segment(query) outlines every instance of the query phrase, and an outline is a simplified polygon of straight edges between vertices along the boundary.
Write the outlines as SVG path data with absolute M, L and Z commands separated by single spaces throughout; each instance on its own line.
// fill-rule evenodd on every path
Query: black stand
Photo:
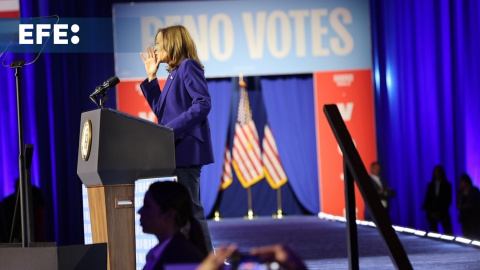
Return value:
M 19 188 L 21 212 L 22 242 L 22 247 L 29 247 L 34 236 L 32 227 L 33 221 L 31 193 L 31 185 L 30 181 L 27 181 L 27 166 L 26 151 L 24 147 L 23 118 L 22 111 L 22 107 L 20 71 L 25 64 L 25 61 L 21 60 L 19 61 L 15 61 L 11 63 L 10 67 L 15 69 L 16 84 L 17 104 L 18 135 L 19 139 Z
M 358 238 L 357 229 L 356 218 L 355 193 L 354 180 L 350 171 L 347 164 L 346 160 L 344 158 L 344 171 L 345 201 L 346 211 L 347 239 L 348 253 L 349 265 L 351 270 L 358 270 L 359 268 Z
M 397 269 L 413 269 L 411 264 L 403 247 L 394 230 L 389 216 L 385 209 L 382 205 L 379 197 L 365 168 L 354 143 L 336 105 L 334 104 L 324 105 L 324 112 L 343 154 L 346 210 L 349 269 L 359 269 L 357 229 L 356 225 L 355 204 L 354 182 L 356 183 L 368 208 L 372 214 L 373 220 L 379 232 L 387 245 L 390 257 Z

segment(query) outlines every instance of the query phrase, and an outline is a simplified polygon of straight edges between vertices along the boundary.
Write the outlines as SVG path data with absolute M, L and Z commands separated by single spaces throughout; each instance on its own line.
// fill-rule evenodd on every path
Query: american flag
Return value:
M 235 132 L 233 144 L 233 157 L 232 164 L 239 180 L 244 188 L 248 188 L 262 179 L 264 175 L 261 158 L 261 153 L 258 134 L 252 117 L 249 105 L 248 94 L 246 90 L 246 84 L 242 80 L 239 82 L 240 86 L 240 100 L 239 104 L 237 122 L 235 126 Z
M 19 0 L 0 0 L 0 18 L 15 18 L 19 17 L 20 13 L 19 12 Z
M 263 150 L 262 159 L 264 165 L 264 169 L 267 181 L 273 189 L 277 189 L 287 182 L 287 177 L 283 167 L 281 163 L 280 159 L 276 145 L 275 140 L 271 131 L 268 124 L 266 124 L 264 130 L 264 137 L 262 143 Z
M 223 169 L 221 180 L 221 183 L 220 190 L 224 190 L 229 186 L 230 186 L 233 181 L 232 172 L 231 166 L 232 162 L 231 154 L 228 143 L 227 144 L 225 150 L 224 160 Z

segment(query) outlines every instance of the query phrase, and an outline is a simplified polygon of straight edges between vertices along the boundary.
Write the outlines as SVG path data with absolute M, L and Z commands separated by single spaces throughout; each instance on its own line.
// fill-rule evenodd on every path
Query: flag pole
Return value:
M 220 188 L 216 202 L 214 206 L 214 218 L 212 218 L 216 221 L 220 221 L 222 218 L 219 212 L 220 203 L 222 199 L 223 195 L 223 189 Z
M 283 214 L 281 202 L 281 188 L 280 186 L 277 190 L 277 212 L 271 216 L 274 218 L 281 219 L 282 219 L 284 215 Z
M 252 204 L 251 187 L 248 187 L 247 190 L 248 208 L 248 213 L 245 217 L 244 215 L 244 219 L 248 219 L 251 220 L 258 217 L 258 215 L 256 215 L 253 213 Z
M 243 78 L 243 74 L 239 74 L 240 98 L 238 116 L 237 115 L 236 134 L 234 140 L 233 164 L 238 176 L 244 187 L 247 186 L 248 214 L 243 218 L 251 220 L 259 216 L 253 213 L 251 189 L 251 185 L 263 178 L 263 174 L 259 173 L 263 170 L 256 165 L 261 165 L 260 150 L 259 144 L 255 148 L 253 144 L 258 144 L 258 135 L 255 126 L 250 126 L 253 122 L 248 98 L 248 94 L 246 90 L 246 84 Z M 241 126 L 241 130 L 242 134 L 246 129 L 246 144 L 238 143 L 239 146 L 246 155 L 252 157 L 256 162 L 254 161 L 252 165 L 258 169 L 257 171 L 258 175 L 251 175 L 247 174 L 248 178 L 244 179 L 240 169 L 237 168 L 235 164 L 235 153 L 237 134 L 237 126 Z M 254 152 L 258 149 L 258 153 Z M 257 156 L 259 159 L 256 161 Z

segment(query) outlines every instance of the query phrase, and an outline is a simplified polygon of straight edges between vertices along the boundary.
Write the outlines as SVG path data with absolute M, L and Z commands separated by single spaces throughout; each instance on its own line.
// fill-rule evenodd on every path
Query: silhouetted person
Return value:
M 460 176 L 460 180 L 457 198 L 457 207 L 460 211 L 459 216 L 459 222 L 461 223 L 462 233 L 464 237 L 471 239 L 479 239 L 480 233 L 480 192 L 477 187 L 473 186 L 472 181 L 469 175 L 464 173 Z
M 380 198 L 382 204 L 388 212 L 389 208 L 389 200 L 396 196 L 396 192 L 390 188 L 386 181 L 380 178 L 380 174 L 381 168 L 380 164 L 377 162 L 372 162 L 370 170 L 370 177 L 373 184 Z M 365 206 L 365 220 L 372 220 L 371 214 L 367 206 Z
M 151 184 L 144 198 L 144 204 L 138 212 L 140 215 L 140 221 L 144 233 L 154 234 L 160 242 L 148 252 L 146 259 L 146 264 L 143 270 L 164 269 L 164 265 L 170 264 L 189 263 L 200 263 L 208 254 L 207 248 L 200 225 L 193 215 L 192 203 L 188 189 L 181 184 L 176 182 L 165 181 L 167 182 L 156 182 Z
M 432 179 L 428 185 L 425 200 L 421 208 L 426 211 L 426 216 L 431 232 L 438 232 L 438 224 L 440 221 L 445 234 L 453 235 L 453 233 L 450 216 L 449 209 L 452 202 L 452 189 L 451 185 L 446 178 L 443 166 L 438 165 L 434 169 Z
M 17 199 L 19 183 L 19 179 L 16 179 L 15 184 L 15 192 L 6 197 L 0 204 L 3 210 L 4 220 L 2 221 L 3 225 L 0 225 L 3 229 L 0 233 L 6 233 L 6 235 L 2 235 L 0 238 L 3 242 L 10 242 L 17 243 L 22 241 L 21 220 L 21 212 L 20 197 Z M 45 204 L 42 192 L 38 187 L 31 185 L 32 197 L 34 228 L 34 234 L 35 238 L 30 240 L 37 242 L 45 242 L 45 238 L 46 238 L 44 222 L 45 216 Z M 14 225 L 12 229 L 12 222 L 14 221 Z M 14 220 L 15 215 L 15 222 Z

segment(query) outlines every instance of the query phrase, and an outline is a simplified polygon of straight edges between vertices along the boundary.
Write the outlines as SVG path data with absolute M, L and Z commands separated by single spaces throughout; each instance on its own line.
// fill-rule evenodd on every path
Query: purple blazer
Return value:
M 190 59 L 184 59 L 180 66 L 171 72 L 162 91 L 160 89 L 157 79 L 150 81 L 146 80 L 140 85 L 144 95 L 152 110 L 156 115 L 159 124 L 172 128 L 174 132 L 176 165 L 178 167 L 183 167 L 195 165 L 204 165 L 214 162 L 209 123 L 207 116 L 211 108 L 211 100 L 203 70 L 197 61 Z

